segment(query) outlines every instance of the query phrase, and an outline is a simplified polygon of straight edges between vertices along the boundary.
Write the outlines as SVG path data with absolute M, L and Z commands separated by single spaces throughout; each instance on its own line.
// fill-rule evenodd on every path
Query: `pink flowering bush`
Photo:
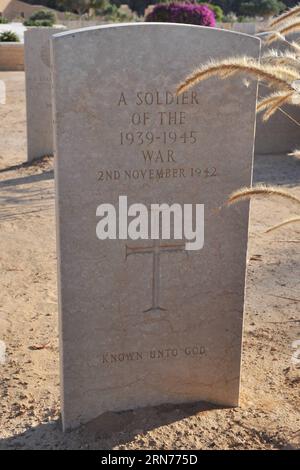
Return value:
M 162 22 L 181 23 L 215 27 L 216 24 L 214 12 L 206 5 L 201 5 L 190 3 L 170 3 L 168 4 L 160 4 L 156 5 L 152 11 L 147 15 L 146 20 L 148 22 Z

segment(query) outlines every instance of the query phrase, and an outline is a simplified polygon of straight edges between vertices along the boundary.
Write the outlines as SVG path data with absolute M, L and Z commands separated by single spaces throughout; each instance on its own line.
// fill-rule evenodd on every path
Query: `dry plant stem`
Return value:
M 279 107 L 278 110 L 283 114 L 295 124 L 300 127 L 300 122 L 298 121 L 294 118 L 288 113 L 286 111 Z
M 271 243 L 300 243 L 300 239 L 298 240 L 282 240 L 272 239 L 274 240 L 269 240 L 273 242 Z
M 290 44 L 289 41 L 286 40 L 285 42 L 286 42 L 299 53 L 300 53 L 300 46 L 297 42 L 293 41 Z
M 298 42 L 292 41 L 293 42 L 288 41 L 285 37 L 278 32 L 270 32 L 270 37 L 266 40 L 266 44 L 270 44 L 277 40 L 281 40 L 280 41 L 285 43 L 290 47 L 291 47 L 296 50 L 299 54 L 300 50 L 300 45 L 296 43 Z
M 300 14 L 300 6 L 298 5 L 290 9 L 286 12 L 282 14 L 276 18 L 272 21 L 270 26 L 272 27 L 280 24 Z
M 286 190 L 276 187 L 259 185 L 252 188 L 242 188 L 232 193 L 227 200 L 227 204 L 230 205 L 242 200 L 246 200 L 254 196 L 264 196 L 266 197 L 271 196 L 275 196 L 283 198 L 294 202 L 300 205 L 300 199 L 290 192 Z
M 262 111 L 267 110 L 263 116 L 263 120 L 266 121 L 274 114 L 281 105 L 291 102 L 292 97 L 294 93 L 292 92 L 285 93 L 285 92 L 284 92 L 275 93 L 259 101 L 258 105 L 257 106 L 257 112 L 261 112 Z
M 264 113 L 263 117 L 263 121 L 267 121 L 277 110 L 280 106 L 288 102 L 289 102 L 290 98 L 292 97 L 293 93 L 291 93 L 286 96 L 285 96 L 278 98 L 276 102 L 274 102 L 274 104 L 270 106 L 268 110 Z
M 298 18 L 297 21 L 294 21 L 291 23 L 282 27 L 278 32 L 280 33 L 278 34 L 284 35 L 282 36 L 289 34 L 293 32 L 296 32 L 300 30 L 300 21 Z
M 262 98 L 257 104 L 257 111 L 259 112 L 264 110 L 271 106 L 277 102 L 279 98 L 287 98 L 291 96 L 292 94 L 291 92 L 285 93 L 287 92 L 278 92 L 265 97 L 267 98 Z
M 269 31 L 270 36 L 269 37 L 265 42 L 267 44 L 269 44 L 277 40 L 278 40 L 285 43 L 290 47 L 294 49 L 297 53 L 300 53 L 300 46 L 297 40 L 295 40 L 291 42 L 284 37 L 280 32 L 276 31 Z
M 279 111 L 285 116 L 289 119 L 296 125 L 299 127 L 300 127 L 300 122 L 298 121 L 292 116 L 280 107 L 279 106 L 278 111 Z M 260 86 L 267 88 L 267 85 L 263 84 L 265 83 L 260 83 Z M 259 95 L 259 99 L 262 99 L 261 95 L 260 97 Z
M 278 52 L 274 50 L 270 50 L 270 51 L 263 55 L 261 59 L 261 63 L 264 64 L 279 65 L 283 65 L 288 67 L 293 68 L 298 71 L 300 71 L 300 62 L 299 58 L 296 54 L 289 51 L 282 53 Z
M 299 78 L 299 74 L 294 70 L 283 67 L 267 65 L 264 66 L 251 60 L 241 59 L 234 59 L 218 62 L 210 62 L 204 65 L 189 76 L 178 86 L 177 91 L 178 96 L 198 83 L 214 76 L 219 76 L 223 77 L 229 74 L 230 75 L 238 73 L 245 73 L 257 79 L 263 80 L 277 88 L 288 91 L 293 91 L 290 81 L 293 81 Z
M 300 199 L 295 196 L 290 192 L 282 189 L 278 187 L 272 187 L 264 186 L 260 185 L 252 188 L 242 188 L 232 193 L 227 200 L 227 204 L 230 205 L 240 201 L 249 199 L 254 196 L 259 196 L 261 195 L 266 197 L 271 196 L 275 196 L 283 198 L 295 202 L 300 206 Z M 266 232 L 270 232 L 286 225 L 300 222 L 300 216 L 299 216 L 286 220 L 268 229 Z
M 292 82 L 300 79 L 300 75 L 299 71 L 294 68 L 296 67 L 289 67 L 288 65 L 284 64 L 280 64 L 276 63 L 278 64 L 259 64 L 262 69 L 262 70 L 268 73 L 269 72 L 274 73 L 277 77 L 289 82 L 290 81 Z M 271 71 L 270 69 L 271 66 Z
M 295 217 L 286 220 L 278 224 L 271 227 L 267 230 L 266 229 L 266 233 L 268 233 L 279 228 L 286 226 L 290 224 L 299 223 L 300 221 L 300 217 Z

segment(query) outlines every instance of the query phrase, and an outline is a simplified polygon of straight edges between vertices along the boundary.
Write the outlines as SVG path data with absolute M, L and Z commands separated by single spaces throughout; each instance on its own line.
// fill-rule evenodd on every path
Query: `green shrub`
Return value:
M 52 27 L 53 25 L 53 23 L 51 21 L 47 20 L 38 20 L 34 21 L 30 20 L 28 20 L 24 22 L 24 25 L 30 27 Z
M 97 14 L 103 16 L 106 21 L 113 22 L 129 22 L 137 19 L 136 15 L 132 12 L 128 13 L 120 8 L 115 4 L 111 3 L 108 1 L 104 1 L 102 7 L 96 10 Z
M 119 10 L 119 8 L 115 5 L 108 3 L 107 4 L 103 9 L 103 11 L 102 9 L 104 15 L 117 15 Z
M 249 16 L 238 16 L 237 21 L 237 22 L 242 23 L 253 22 L 253 17 Z
M 234 23 L 238 21 L 238 19 L 237 15 L 233 12 L 229 12 L 229 13 L 223 16 L 223 22 L 228 23 Z
M 241 15 L 252 16 L 252 17 L 259 16 L 270 16 L 279 14 L 283 9 L 284 11 L 285 5 L 279 0 L 248 0 L 250 1 L 242 2 L 239 11 Z
M 55 24 L 56 20 L 55 14 L 52 11 L 48 10 L 39 10 L 31 15 L 28 20 L 24 22 L 25 27 L 26 26 L 38 26 L 36 27 L 42 26 L 47 27 L 51 27 Z
M 49 10 L 41 10 L 34 12 L 29 19 L 33 21 L 44 20 L 52 21 L 53 25 L 56 21 L 56 18 L 55 13 Z
M 224 14 L 224 13 L 221 7 L 220 6 L 209 3 L 208 3 L 201 1 L 197 1 L 197 3 L 203 4 L 207 6 L 214 12 L 215 16 L 217 22 L 222 22 Z
M 7 31 L 0 33 L 0 42 L 20 42 L 19 38 L 16 33 L 15 33 L 12 31 Z
M 7 19 L 4 17 L 0 16 L 0 24 L 7 24 L 9 22 L 8 19 Z

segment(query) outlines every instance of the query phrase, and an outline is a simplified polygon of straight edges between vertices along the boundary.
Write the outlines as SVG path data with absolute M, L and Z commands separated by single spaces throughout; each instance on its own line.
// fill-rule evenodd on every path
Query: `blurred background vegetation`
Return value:
M 68 0 L 22 0 L 27 3 L 32 4 L 38 4 L 61 11 L 69 12 L 78 15 L 92 17 L 98 16 L 102 17 L 107 21 L 131 21 L 142 20 L 145 14 L 151 12 L 151 6 L 163 3 L 171 3 L 170 0 Z M 282 11 L 299 3 L 299 0 L 208 0 L 204 1 L 200 0 L 183 1 L 179 0 L 175 3 L 186 3 L 205 4 L 209 6 L 214 12 L 217 22 L 222 22 L 253 21 L 254 18 L 267 18 L 278 14 Z

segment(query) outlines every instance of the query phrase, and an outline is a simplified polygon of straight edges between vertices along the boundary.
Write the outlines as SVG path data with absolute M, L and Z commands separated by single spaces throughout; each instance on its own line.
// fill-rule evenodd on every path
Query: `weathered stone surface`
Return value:
M 256 97 L 256 83 L 246 87 L 240 78 L 222 81 L 210 80 L 181 96 L 177 105 L 173 94 L 177 84 L 196 67 L 210 58 L 224 58 L 229 55 L 246 54 L 259 57 L 259 40 L 242 34 L 186 25 L 142 23 L 94 28 L 55 35 L 53 39 L 57 206 L 63 422 L 67 429 L 106 412 L 158 404 L 203 401 L 234 406 L 238 405 L 249 203 L 218 211 L 231 191 L 251 183 Z M 129 203 L 205 204 L 205 245 L 201 251 L 185 251 L 171 239 L 169 249 L 154 247 L 151 240 L 100 240 L 96 237 L 97 207 L 103 202 L 117 206 L 120 195 L 126 195 Z M 156 159 L 150 162 L 145 156 L 147 151 L 155 152 Z
M 12 43 L 0 42 L 0 71 L 24 71 L 24 44 L 20 43 Z
M 27 114 L 27 139 L 28 161 L 47 155 L 53 155 L 53 130 L 51 84 L 50 53 L 50 39 L 53 34 L 59 32 L 63 29 L 42 27 L 27 30 L 24 35 L 25 59 L 26 92 Z

